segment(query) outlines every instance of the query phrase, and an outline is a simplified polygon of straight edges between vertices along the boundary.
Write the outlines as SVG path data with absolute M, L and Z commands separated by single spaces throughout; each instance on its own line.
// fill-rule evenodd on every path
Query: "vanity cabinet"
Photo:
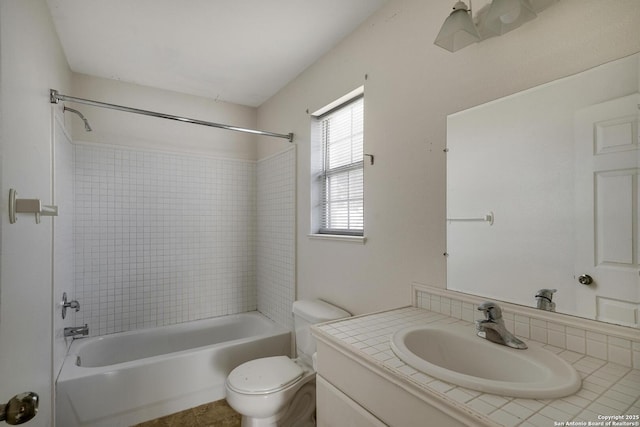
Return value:
M 346 426 L 353 427 L 385 427 L 386 425 L 357 403 L 332 385 L 321 376 L 317 376 L 316 381 L 317 427 L 323 427 Z
M 324 427 L 333 426 L 376 427 L 385 425 L 403 427 L 431 425 L 445 427 L 480 426 L 484 424 L 470 414 L 462 412 L 434 396 L 430 396 L 421 389 L 397 377 L 384 369 L 354 355 L 340 345 L 318 337 L 317 415 L 318 426 Z

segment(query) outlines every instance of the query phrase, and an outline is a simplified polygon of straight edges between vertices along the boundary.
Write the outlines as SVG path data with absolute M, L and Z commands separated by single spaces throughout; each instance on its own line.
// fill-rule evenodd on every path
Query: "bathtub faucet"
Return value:
M 64 337 L 70 337 L 87 336 L 89 333 L 89 329 L 87 324 L 83 325 L 85 326 L 77 327 L 65 327 L 64 330 Z

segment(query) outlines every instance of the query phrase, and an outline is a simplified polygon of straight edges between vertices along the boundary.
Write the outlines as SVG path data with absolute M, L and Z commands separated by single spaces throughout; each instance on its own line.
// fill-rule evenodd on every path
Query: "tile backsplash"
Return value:
M 256 272 L 256 163 L 251 161 L 211 158 L 107 146 L 76 144 L 74 172 L 75 201 L 74 230 L 75 258 L 75 297 L 83 306 L 76 318 L 76 324 L 89 323 L 91 336 L 176 323 L 252 310 L 257 307 Z
M 596 326 L 594 321 L 535 310 L 529 310 L 506 303 L 500 303 L 506 327 L 518 336 L 555 347 L 640 370 L 640 331 L 631 328 L 605 324 Z M 476 309 L 482 299 L 421 285 L 413 285 L 414 306 L 471 322 L 483 318 L 483 314 Z

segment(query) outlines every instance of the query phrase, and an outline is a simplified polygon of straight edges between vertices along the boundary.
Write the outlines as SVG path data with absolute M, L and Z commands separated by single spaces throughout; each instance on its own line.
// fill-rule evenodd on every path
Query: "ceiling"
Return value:
M 75 72 L 185 93 L 255 107 L 263 103 L 334 46 L 388 0 L 94 0 L 47 0 L 55 26 L 71 69 Z

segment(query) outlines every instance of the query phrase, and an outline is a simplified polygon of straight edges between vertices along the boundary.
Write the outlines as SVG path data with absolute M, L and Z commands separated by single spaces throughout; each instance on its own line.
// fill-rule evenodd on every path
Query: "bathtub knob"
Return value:
M 63 292 L 63 296 L 61 304 L 62 308 L 62 317 L 64 320 L 66 316 L 66 312 L 67 308 L 71 308 L 76 310 L 74 311 L 78 312 L 80 309 L 80 304 L 77 300 L 67 301 L 67 296 L 66 292 Z
M 10 399 L 8 403 L 4 405 L 0 404 L 0 421 L 4 421 L 10 425 L 16 425 L 24 423 L 32 419 L 37 414 L 39 402 L 39 397 L 36 393 L 30 392 L 25 392 L 17 395 Z

